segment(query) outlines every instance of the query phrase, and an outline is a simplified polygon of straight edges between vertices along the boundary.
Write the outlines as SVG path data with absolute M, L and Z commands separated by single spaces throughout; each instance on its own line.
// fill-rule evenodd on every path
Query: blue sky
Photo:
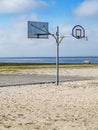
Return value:
M 60 56 L 98 56 L 98 39 L 97 41 L 98 35 L 98 0 L 0 0 L 0 57 L 28 57 L 28 56 L 32 57 L 41 56 L 56 56 L 56 45 L 55 40 L 54 38 L 50 36 L 49 39 L 28 39 L 27 36 L 27 21 L 33 21 L 48 22 L 49 24 L 49 30 L 50 32 L 55 34 L 57 24 L 60 28 L 60 35 L 62 36 L 69 35 L 72 33 L 72 29 L 75 25 L 79 24 L 83 26 L 84 27 L 89 40 L 85 41 L 84 39 L 80 40 L 78 40 L 72 37 L 66 38 L 65 37 L 60 45 Z

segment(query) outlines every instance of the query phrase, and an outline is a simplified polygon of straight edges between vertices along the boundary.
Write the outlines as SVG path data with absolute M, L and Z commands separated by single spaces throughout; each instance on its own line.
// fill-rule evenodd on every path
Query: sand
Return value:
M 58 86 L 55 84 L 49 83 L 51 84 L 39 84 L 33 85 L 17 86 L 1 87 L 0 90 L 0 130 L 98 130 L 98 68 L 88 68 L 84 69 L 60 69 L 60 75 L 72 75 L 87 76 L 91 76 L 95 78 L 94 80 L 77 81 L 63 82 Z M 18 73 L 45 74 L 53 74 L 55 73 L 55 69 L 37 69 L 33 70 L 25 70 Z

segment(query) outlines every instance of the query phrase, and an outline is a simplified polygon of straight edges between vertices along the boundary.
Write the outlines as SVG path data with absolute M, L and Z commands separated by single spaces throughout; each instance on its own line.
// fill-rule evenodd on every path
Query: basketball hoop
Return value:
M 63 38 L 70 37 L 66 35 L 67 36 L 60 36 L 59 33 L 59 26 L 57 26 L 57 29 L 56 34 L 53 34 L 48 31 L 48 23 L 46 22 L 42 22 L 28 21 L 28 38 L 31 38 L 42 39 L 40 38 L 44 39 L 48 39 L 49 34 L 50 35 L 54 37 L 56 41 L 57 45 L 57 49 L 56 64 L 56 84 L 59 85 L 59 44 L 62 42 Z M 85 35 L 85 30 L 82 26 L 78 25 L 77 25 L 75 26 L 74 26 L 72 30 L 72 35 L 70 35 L 76 38 L 76 39 L 80 39 L 85 38 L 87 41 L 87 37 Z
M 76 38 L 76 39 L 80 39 L 85 38 L 85 30 L 81 25 L 77 25 L 73 27 L 72 32 L 72 36 Z

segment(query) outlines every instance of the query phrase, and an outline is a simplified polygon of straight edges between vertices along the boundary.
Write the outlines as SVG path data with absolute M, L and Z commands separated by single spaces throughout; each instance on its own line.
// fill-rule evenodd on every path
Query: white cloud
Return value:
M 0 56 L 33 56 L 31 57 L 36 56 L 56 56 L 56 42 L 54 38 L 50 36 L 50 38 L 46 40 L 34 39 L 28 39 L 27 36 L 27 26 L 26 17 L 24 16 L 25 17 L 21 17 L 14 21 L 13 22 L 10 27 L 9 30 L 2 30 L 0 31 L 1 37 L 4 33 L 4 37 L 0 38 Z M 60 56 L 86 56 L 86 55 L 90 56 L 97 55 L 98 53 L 98 46 L 97 42 L 98 32 L 97 28 L 98 24 L 94 25 L 93 24 L 93 29 L 90 25 L 86 28 L 90 28 L 87 31 L 86 35 L 87 35 L 89 39 L 87 43 L 85 40 L 77 40 L 74 38 L 64 38 L 61 44 L 60 45 Z M 60 26 L 60 34 L 62 35 L 66 35 L 71 33 L 71 28 L 72 30 L 73 25 L 69 24 L 70 25 L 66 24 L 62 26 Z M 54 34 L 56 31 L 56 27 L 54 30 Z M 32 17 L 33 19 L 33 16 Z
M 37 40 L 39 39 L 28 39 L 27 34 L 27 23 L 28 19 L 31 20 L 31 19 L 35 21 L 36 19 L 37 21 L 37 16 L 35 15 L 28 16 L 26 15 L 21 15 L 20 17 L 13 19 L 9 26 L 5 29 L 0 29 L 0 56 L 5 56 L 6 58 L 6 56 L 10 57 L 15 56 L 44 56 L 46 54 L 48 56 L 54 56 L 55 54 L 55 40 L 53 38 L 47 39 L 43 40 L 45 39 Z
M 45 1 L 41 0 L 0 0 L 0 13 L 13 13 L 20 12 L 31 9 L 35 9 L 37 7 L 43 7 L 47 6 L 47 3 Z
M 85 0 L 84 2 L 77 7 L 74 11 L 75 14 L 79 16 L 94 16 L 98 15 L 98 0 Z
M 3 31 L 0 27 L 0 38 L 4 37 L 3 36 Z
M 0 36 L 4 36 L 2 37 L 0 37 L 0 56 L 36 56 L 56 56 L 56 43 L 55 39 L 50 36 L 50 38 L 46 40 L 47 39 L 43 40 L 33 39 L 32 40 L 27 38 L 27 19 L 30 19 L 25 15 L 23 16 L 21 16 L 13 20 L 13 23 L 11 23 L 10 27 L 6 28 L 5 30 L 1 29 L 0 30 Z M 88 30 L 86 34 L 88 37 L 89 41 L 87 42 L 83 40 L 77 40 L 74 38 L 64 38 L 61 44 L 60 45 L 60 56 L 72 56 L 93 55 L 97 55 L 97 51 L 96 51 L 98 47 L 97 41 L 98 33 L 97 28 L 98 24 L 94 25 L 93 24 L 93 29 L 90 25 L 87 27 L 86 27 Z M 73 26 L 72 22 L 71 24 L 66 24 L 60 25 L 60 35 L 69 35 L 71 32 Z M 34 18 L 32 14 L 32 16 L 28 16 L 32 18 L 32 20 L 35 20 L 35 16 L 34 14 Z M 56 32 L 56 28 L 52 31 Z
M 6 28 L 5 29 L 6 23 L 3 23 L 3 26 L 0 27 L 0 56 L 40 56 L 56 56 L 56 42 L 54 38 L 50 36 L 50 38 L 46 40 L 41 39 L 43 40 L 32 39 L 32 40 L 27 38 L 27 22 L 28 20 L 35 21 L 40 21 L 38 15 L 34 14 L 19 14 L 18 17 L 14 17 L 10 19 L 10 22 Z M 98 33 L 97 26 L 98 28 L 98 23 L 94 24 L 96 23 L 94 22 L 93 26 L 89 23 L 84 20 L 81 23 L 86 30 L 86 34 L 88 37 L 89 41 L 87 42 L 83 40 L 76 40 L 76 39 L 72 37 L 63 39 L 62 43 L 60 45 L 60 56 L 80 56 L 84 55 L 84 56 L 88 55 L 89 56 L 98 55 L 98 45 L 97 41 Z M 75 19 L 68 24 L 63 22 L 58 26 L 60 26 L 60 35 L 67 35 L 71 34 L 72 29 L 74 25 L 74 20 L 77 20 Z M 54 25 L 51 26 L 50 32 L 56 33 L 56 26 L 54 29 Z M 76 23 L 80 21 L 75 21 Z M 50 21 L 50 25 L 52 24 Z M 35 1 L 39 2 L 37 0 Z M 90 1 L 92 0 L 88 0 Z M 85 24 L 86 22 L 86 26 Z M 62 24 L 63 23 L 63 26 Z

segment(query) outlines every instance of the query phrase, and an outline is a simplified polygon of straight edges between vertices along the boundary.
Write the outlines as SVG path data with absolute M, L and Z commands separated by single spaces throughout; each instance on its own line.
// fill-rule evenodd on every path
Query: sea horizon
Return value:
M 57 56 L 0 56 L 0 58 L 38 58 L 43 57 L 46 58 L 44 57 L 48 58 L 46 57 L 54 58 Z M 61 57 L 98 57 L 98 56 L 58 56 Z
M 0 57 L 0 63 L 56 63 L 56 57 Z M 75 56 L 77 57 L 73 56 L 68 56 L 64 57 L 59 57 L 59 63 L 73 63 L 71 64 L 78 63 L 83 63 L 84 61 L 88 61 L 93 64 L 97 64 L 98 62 L 98 56 Z

